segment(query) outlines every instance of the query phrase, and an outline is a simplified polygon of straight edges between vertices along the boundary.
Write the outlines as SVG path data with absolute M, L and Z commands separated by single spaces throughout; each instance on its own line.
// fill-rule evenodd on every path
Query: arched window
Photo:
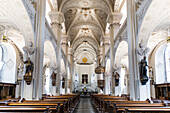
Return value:
M 168 45 L 165 51 L 165 59 L 166 71 L 165 70 L 166 73 L 165 78 L 167 82 L 170 82 L 170 45 Z
M 0 45 L 0 69 L 1 71 L 4 65 L 3 57 L 4 53 L 4 51 L 2 45 Z

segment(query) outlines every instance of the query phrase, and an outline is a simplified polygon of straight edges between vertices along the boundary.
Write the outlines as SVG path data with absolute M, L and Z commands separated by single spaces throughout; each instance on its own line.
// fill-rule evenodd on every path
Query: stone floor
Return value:
M 77 107 L 73 113 L 97 113 L 97 112 L 90 100 L 90 98 L 80 98 L 80 102 Z

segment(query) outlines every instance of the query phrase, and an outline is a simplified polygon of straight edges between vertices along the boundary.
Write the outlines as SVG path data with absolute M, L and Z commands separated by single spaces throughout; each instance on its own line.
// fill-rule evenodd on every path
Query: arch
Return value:
M 92 38 L 88 37 L 83 37 L 85 38 L 82 37 L 80 37 L 75 40 L 74 41 L 71 46 L 73 49 L 74 50 L 78 49 L 76 48 L 78 47 L 84 42 L 82 41 L 87 41 L 91 46 L 92 47 L 93 47 L 95 51 L 97 51 L 99 47 L 98 43 Z
M 170 44 L 168 44 L 165 50 L 165 68 L 166 66 L 165 70 L 166 68 L 166 73 L 165 80 L 168 82 L 170 82 L 170 75 L 169 77 L 170 73 Z
M 57 59 L 55 50 L 53 45 L 52 42 L 48 41 L 45 41 L 44 46 L 44 51 L 45 55 L 47 55 L 48 56 L 50 60 L 50 64 L 51 66 L 55 66 L 57 62 L 56 59 Z
M 25 40 L 25 42 L 26 46 L 29 42 L 32 42 L 34 45 L 34 34 L 32 21 L 30 17 L 29 17 L 30 15 L 28 13 L 24 3 L 22 0 L 4 0 L 6 1 L 2 1 L 0 5 L 0 12 L 1 16 L 0 17 L 4 19 L 5 19 L 5 23 L 9 23 L 11 27 L 12 27 L 22 32 L 22 34 Z M 0 25 L 4 25 L 3 26 L 5 25 L 0 22 Z M 9 8 L 3 6 L 7 6 L 8 4 L 8 7 L 11 7 Z
M 170 7 L 170 4 L 165 0 L 160 1 L 158 0 L 153 0 L 149 6 L 149 7 L 143 19 L 143 21 L 138 23 L 139 25 L 141 22 L 141 25 L 139 29 L 138 40 L 138 44 L 143 43 L 143 46 L 146 47 L 148 43 L 149 37 L 153 33 L 158 30 L 168 31 L 168 28 L 170 24 L 169 17 L 170 19 L 170 14 L 168 13 L 170 10 L 169 5 Z M 164 10 L 165 9 L 167 10 Z M 151 23 L 153 24 L 150 24 Z
M 18 49 L 14 48 L 14 46 L 9 43 L 2 43 L 1 41 L 1 47 L 4 52 L 2 52 L 3 56 L 3 59 L 0 60 L 5 64 L 0 65 L 2 66 L 2 67 L 0 71 L 0 82 L 5 83 L 10 83 L 15 84 L 17 80 L 17 69 L 21 61 L 19 61 L 21 60 L 16 57 L 20 55 L 19 54 L 16 50 Z
M 125 41 L 121 41 L 118 46 L 115 53 L 115 59 L 114 57 L 115 61 L 115 65 L 118 67 L 122 67 L 122 66 L 121 62 L 120 62 L 123 57 L 128 56 L 128 43 Z M 123 52 L 122 53 L 122 51 L 123 51 Z
M 77 0 L 73 1 L 75 2 L 69 1 L 63 2 L 61 7 L 60 7 L 59 11 L 65 12 L 69 10 L 70 9 L 74 8 L 89 7 L 92 9 L 98 9 L 102 10 L 108 14 L 111 13 L 111 10 L 109 6 L 104 0 L 96 1 L 95 0 L 85 1 L 83 4 L 83 1 Z
M 165 50 L 167 46 L 166 44 L 161 44 L 163 45 L 160 45 L 156 51 L 155 58 L 155 78 L 154 76 L 156 84 L 163 83 L 166 81 L 165 75 L 166 73 L 165 63 L 165 59 L 164 54 L 165 54 Z

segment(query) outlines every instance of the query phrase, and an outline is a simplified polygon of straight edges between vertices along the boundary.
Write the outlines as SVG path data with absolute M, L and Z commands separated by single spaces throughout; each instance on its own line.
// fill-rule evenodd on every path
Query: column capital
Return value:
M 56 11 L 51 11 L 50 13 L 49 11 L 49 16 L 50 18 L 52 23 L 56 23 L 61 24 L 65 21 L 64 14 L 62 12 Z
M 64 35 L 63 37 L 62 35 L 61 44 L 61 45 L 65 45 L 68 46 L 68 42 L 69 36 L 68 35 Z
M 122 17 L 122 13 L 118 12 L 115 12 L 111 13 L 108 15 L 107 22 L 111 25 L 115 24 L 119 24 Z

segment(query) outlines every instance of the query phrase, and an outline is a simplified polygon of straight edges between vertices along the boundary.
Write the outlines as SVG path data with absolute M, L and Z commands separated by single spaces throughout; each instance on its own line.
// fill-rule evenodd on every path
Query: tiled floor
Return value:
M 80 102 L 74 112 L 75 113 L 97 113 L 96 109 L 95 109 L 90 100 L 90 98 L 82 98 L 81 97 Z

